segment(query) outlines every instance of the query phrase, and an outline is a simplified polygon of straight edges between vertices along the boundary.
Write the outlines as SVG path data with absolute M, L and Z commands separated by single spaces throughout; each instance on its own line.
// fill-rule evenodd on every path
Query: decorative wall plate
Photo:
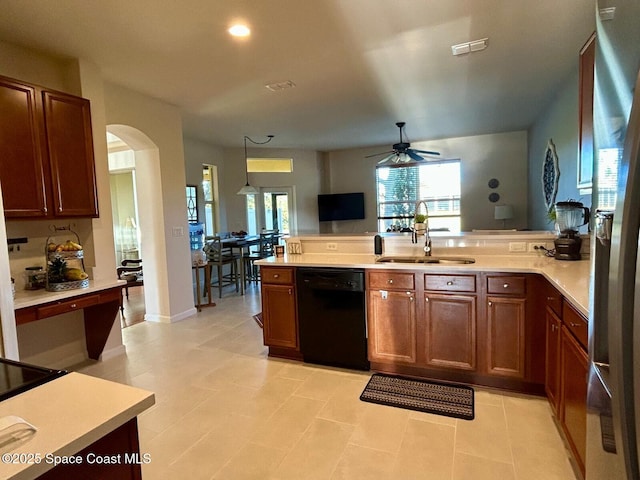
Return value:
M 499 180 L 495 178 L 493 178 L 489 180 L 488 185 L 491 189 L 494 189 L 498 187 L 499 185 Z
M 488 198 L 490 202 L 494 203 L 500 200 L 500 196 L 498 193 L 494 192 L 490 194 Z
M 544 198 L 547 211 L 551 211 L 551 210 L 555 203 L 558 185 L 558 181 L 560 173 L 558 163 L 558 159 L 555 147 L 551 138 L 546 148 L 545 155 L 542 167 L 542 176 L 541 178 Z

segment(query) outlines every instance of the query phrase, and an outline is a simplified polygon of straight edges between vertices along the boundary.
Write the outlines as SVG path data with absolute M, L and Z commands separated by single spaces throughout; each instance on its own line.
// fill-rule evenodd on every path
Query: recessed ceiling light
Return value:
M 249 36 L 251 32 L 248 26 L 247 26 L 243 24 L 238 24 L 231 26 L 228 30 L 228 31 L 232 36 L 239 37 L 245 37 Z

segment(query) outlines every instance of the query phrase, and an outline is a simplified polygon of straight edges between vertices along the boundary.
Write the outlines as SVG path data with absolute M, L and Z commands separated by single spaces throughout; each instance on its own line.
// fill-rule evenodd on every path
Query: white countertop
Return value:
M 51 292 L 44 289 L 34 290 L 17 290 L 14 300 L 14 309 L 17 310 L 23 308 L 39 305 L 51 302 L 59 301 L 76 296 L 100 291 L 119 286 L 124 286 L 127 281 L 113 279 L 111 280 L 90 280 L 88 288 L 83 288 L 64 291 Z
M 27 454 L 38 454 L 44 459 L 47 454 L 63 456 L 73 455 L 140 414 L 155 403 L 154 394 L 150 392 L 133 387 L 73 372 L 4 401 L 0 402 L 0 416 L 17 415 L 36 427 L 38 431 L 13 449 L 11 444 L 0 445 L 0 453 Z M 0 479 L 34 479 L 53 466 L 44 461 L 38 464 L 0 462 Z
M 271 257 L 255 262 L 259 265 L 287 265 L 299 267 L 325 267 L 348 268 L 389 269 L 418 269 L 433 273 L 448 271 L 537 273 L 542 275 L 546 278 L 584 315 L 588 317 L 589 292 L 590 284 L 590 260 L 570 261 L 562 261 L 547 257 L 540 256 L 498 255 L 458 255 L 462 257 L 470 257 L 476 259 L 474 264 L 455 264 L 437 265 L 390 263 L 375 263 L 375 256 L 370 254 L 311 254 L 286 254 L 282 258 Z

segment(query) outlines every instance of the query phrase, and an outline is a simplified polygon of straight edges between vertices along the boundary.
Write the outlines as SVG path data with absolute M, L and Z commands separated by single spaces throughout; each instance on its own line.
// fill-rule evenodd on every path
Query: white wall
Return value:
M 279 187 L 294 186 L 294 200 L 297 216 L 297 231 L 291 234 L 318 233 L 317 196 L 320 192 L 321 178 L 321 154 L 317 151 L 293 149 L 271 148 L 248 148 L 248 156 L 253 157 L 293 158 L 293 173 L 249 173 L 249 180 L 251 185 L 257 188 L 264 187 Z M 245 209 L 246 205 L 246 196 L 237 195 L 238 190 L 246 183 L 243 148 L 224 148 L 224 179 L 221 183 L 221 193 L 226 200 L 227 222 L 228 230 L 235 231 L 247 228 Z M 273 142 L 278 141 L 276 136 Z
M 224 183 L 225 173 L 225 165 L 222 148 L 207 143 L 196 139 L 184 137 L 184 150 L 186 177 L 186 183 L 192 185 L 197 185 L 198 204 L 198 208 L 200 223 L 204 223 L 204 200 L 202 186 L 202 170 L 204 164 L 213 165 L 217 166 L 219 180 L 218 185 L 219 190 Z M 226 199 L 223 195 L 220 195 L 220 201 L 218 206 L 219 220 L 219 231 L 228 231 L 227 224 Z
M 496 191 L 501 197 L 498 204 L 511 204 L 514 209 L 514 219 L 508 222 L 507 228 L 527 228 L 527 132 L 523 131 L 444 139 L 421 142 L 412 142 L 413 148 L 439 151 L 442 158 L 461 158 L 461 222 L 462 230 L 502 228 L 502 222 L 494 219 L 494 204 L 488 200 L 489 193 Z M 349 149 L 330 152 L 326 154 L 330 179 L 331 191 L 322 193 L 343 193 L 361 191 L 365 193 L 365 220 L 333 222 L 333 233 L 354 233 L 377 230 L 375 179 L 375 167 L 381 157 L 367 158 L 363 157 L 388 149 L 388 145 L 375 147 Z M 490 189 L 487 184 L 492 177 L 500 180 L 500 186 L 494 190 Z
M 576 58 L 576 67 L 572 74 L 558 91 L 556 95 L 543 111 L 529 131 L 529 169 L 528 173 L 530 186 L 529 195 L 529 223 L 532 229 L 552 229 L 553 225 L 547 218 L 541 180 L 542 164 L 545 157 L 546 147 L 549 139 L 553 139 L 556 148 L 560 173 L 556 202 L 571 199 L 582 201 L 586 207 L 591 207 L 591 195 L 581 195 L 577 187 L 579 144 L 578 138 L 579 134 L 578 117 L 579 84 L 577 62 Z M 581 231 L 586 232 L 586 225 Z
M 154 304 L 158 310 L 151 319 L 159 321 L 176 321 L 194 313 L 192 287 L 191 266 L 186 211 L 185 174 L 181 116 L 179 109 L 175 107 L 114 84 L 105 83 L 106 121 L 108 125 L 127 125 L 143 133 L 157 147 L 158 163 L 154 160 L 156 153 L 150 151 L 136 152 L 136 168 L 138 183 L 151 184 L 158 195 L 154 199 L 147 196 L 147 206 L 139 199 L 138 206 L 140 215 L 141 229 L 148 228 L 154 230 L 152 245 L 142 243 L 143 258 L 151 258 L 147 253 L 152 252 L 157 261 L 157 270 L 150 272 L 158 281 L 153 289 L 145 288 L 145 297 L 152 295 L 159 300 Z M 142 225 L 145 208 L 154 210 L 154 220 L 152 224 Z M 174 229 L 182 229 L 182 236 L 173 236 Z M 149 161 L 139 161 L 143 153 Z M 145 266 L 145 287 L 147 287 L 147 270 Z M 145 298 L 145 305 L 149 306 L 149 298 Z M 136 151 L 135 145 L 129 145 Z

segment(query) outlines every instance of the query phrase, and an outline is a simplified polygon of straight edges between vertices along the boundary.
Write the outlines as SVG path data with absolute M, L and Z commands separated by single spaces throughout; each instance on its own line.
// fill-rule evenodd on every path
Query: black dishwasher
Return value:
M 322 268 L 298 268 L 296 273 L 298 320 L 301 352 L 306 362 L 365 370 L 370 369 L 367 357 L 367 339 L 365 309 L 365 292 L 364 271 L 356 269 Z

